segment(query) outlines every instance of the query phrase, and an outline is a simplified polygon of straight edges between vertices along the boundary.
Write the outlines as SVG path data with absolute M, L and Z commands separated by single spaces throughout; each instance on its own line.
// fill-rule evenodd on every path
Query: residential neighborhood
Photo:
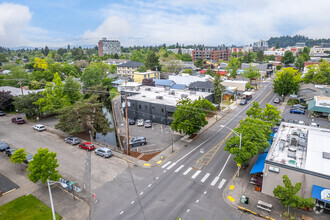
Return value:
M 318 34 L 319 28 L 294 17 L 291 21 L 304 29 L 298 31 L 279 29 L 269 21 L 275 15 L 261 13 L 251 17 L 257 11 L 244 3 L 200 2 L 185 4 L 171 1 L 162 3 L 153 1 L 121 2 L 98 4 L 54 1 L 52 5 L 25 3 L 0 3 L 0 37 L 0 131 L 0 219 L 169 219 L 279 219 L 324 220 L 330 217 L 330 35 Z M 235 20 L 252 26 L 243 35 L 234 22 L 226 24 L 216 16 L 220 12 L 224 19 L 231 10 L 236 15 Z M 259 8 L 273 9 L 287 19 L 287 11 L 280 9 L 273 3 L 260 3 Z M 51 11 L 61 13 L 67 20 L 50 18 Z M 13 13 L 27 18 L 28 26 L 17 20 Z M 47 30 L 39 20 L 41 15 L 50 26 Z M 321 32 L 330 34 L 329 25 Z M 321 14 L 330 19 L 327 9 Z M 73 22 L 70 30 L 66 28 L 68 21 Z M 36 36 L 30 32 L 41 30 L 40 35 Z M 308 14 L 313 22 L 316 15 Z M 280 25 L 291 25 L 279 20 Z M 55 40 L 49 34 L 58 34 Z M 324 3 L 325 9 L 330 7 L 329 3 Z M 190 19 L 185 19 L 183 15 L 189 15 Z M 106 19 L 99 25 L 101 17 Z

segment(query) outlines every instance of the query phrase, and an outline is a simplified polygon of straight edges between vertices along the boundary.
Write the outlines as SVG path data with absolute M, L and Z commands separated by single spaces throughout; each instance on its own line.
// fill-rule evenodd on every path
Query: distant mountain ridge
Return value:
M 276 47 L 278 42 L 280 47 L 295 46 L 297 42 L 298 43 L 305 43 L 307 47 L 312 47 L 321 43 L 330 43 L 330 38 L 326 39 L 311 39 L 307 37 L 300 35 L 296 35 L 292 37 L 290 36 L 271 37 L 268 41 L 268 46 L 271 47 Z

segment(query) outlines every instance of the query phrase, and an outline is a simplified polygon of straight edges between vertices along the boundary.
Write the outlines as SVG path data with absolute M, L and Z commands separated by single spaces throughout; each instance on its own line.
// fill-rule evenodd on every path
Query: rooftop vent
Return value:
M 156 96 L 156 99 L 163 99 L 163 96 Z
M 330 161 L 330 153 L 328 152 L 323 152 L 323 158 L 325 159 L 329 159 Z
M 298 142 L 297 138 L 293 137 L 292 137 L 290 141 L 290 144 L 294 146 L 297 146 Z
M 175 95 L 175 91 L 173 90 L 171 90 L 171 92 L 170 90 L 168 94 L 171 95 Z
M 145 91 L 151 91 L 151 88 L 145 88 Z

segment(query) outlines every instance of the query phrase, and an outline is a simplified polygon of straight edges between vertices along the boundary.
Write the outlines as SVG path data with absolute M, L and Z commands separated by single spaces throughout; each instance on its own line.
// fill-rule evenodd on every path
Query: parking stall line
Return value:
M 183 174 L 183 175 L 187 175 L 192 169 L 190 166 Z
M 221 189 L 225 183 L 226 181 L 226 179 L 222 179 L 222 180 L 219 185 L 218 188 Z
M 170 160 L 169 162 L 168 162 L 161 167 L 164 168 L 168 166 L 171 162 Z
M 207 173 L 201 180 L 201 182 L 205 182 L 206 180 L 210 175 L 210 173 Z
M 213 186 L 216 184 L 219 179 L 219 177 L 214 177 L 216 178 L 212 181 L 210 185 Z
M 174 172 L 178 172 L 185 166 L 183 165 L 182 165 L 178 167 Z
M 172 163 L 171 165 L 167 167 L 167 170 L 169 170 L 175 166 L 176 164 L 177 163 Z
M 194 179 L 200 174 L 201 170 L 200 170 L 196 171 L 196 172 L 192 177 L 192 179 Z

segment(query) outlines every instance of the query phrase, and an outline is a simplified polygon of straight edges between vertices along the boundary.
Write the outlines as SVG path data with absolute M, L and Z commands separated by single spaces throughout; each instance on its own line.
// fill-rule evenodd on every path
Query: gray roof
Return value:
M 189 88 L 204 88 L 208 89 L 208 88 L 212 89 L 214 88 L 213 83 L 214 82 L 208 81 L 198 81 L 196 82 L 190 83 Z
M 139 62 L 133 61 L 129 61 L 127 62 L 116 66 L 119 67 L 132 67 L 137 68 L 145 64 Z

